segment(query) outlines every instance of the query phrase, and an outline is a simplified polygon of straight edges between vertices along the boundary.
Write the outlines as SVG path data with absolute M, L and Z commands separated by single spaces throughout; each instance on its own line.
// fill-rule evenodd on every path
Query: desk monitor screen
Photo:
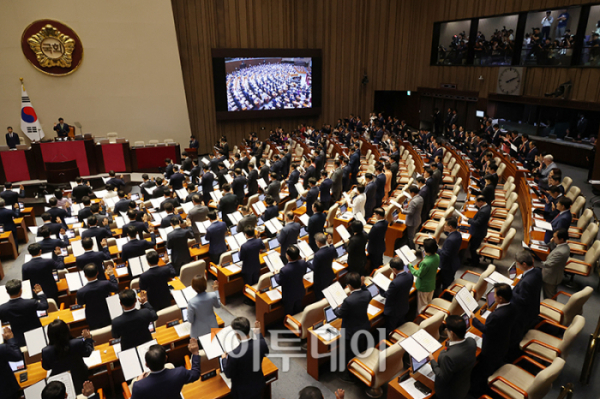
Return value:
M 271 276 L 270 278 L 271 284 L 271 288 L 273 289 L 277 289 L 275 288 L 279 287 L 279 285 L 276 280 L 276 278 L 275 276 Z
M 508 271 L 509 277 L 509 278 L 514 280 L 516 278 L 517 274 L 517 269 L 516 262 L 513 262 L 513 263 L 509 269 Z
M 135 193 L 133 194 L 131 194 L 131 196 L 130 200 L 135 201 L 139 200 L 140 198 L 139 194 Z
M 302 238 L 308 235 L 308 233 L 305 227 L 301 227 L 300 233 L 299 234 L 299 238 Z
M 201 236 L 201 244 L 204 245 L 208 245 L 209 243 L 209 241 L 204 237 L 206 236 Z
M 345 204 L 341 206 L 340 206 L 339 210 L 341 214 L 344 214 L 347 210 L 347 205 Z
M 486 297 L 486 302 L 488 310 L 489 309 L 494 305 L 495 301 L 495 290 L 493 289 L 489 291 Z
M 302 207 L 304 202 L 303 201 L 302 199 L 298 199 L 296 202 L 296 208 L 298 208 Z
M 483 118 L 485 115 L 484 111 L 478 110 L 476 110 L 476 117 L 481 118 Z
M 327 323 L 330 323 L 336 320 L 338 317 L 335 315 L 334 310 L 331 306 L 329 306 L 324 309 L 325 318 Z
M 231 235 L 233 235 L 237 234 L 237 226 L 233 225 L 230 227 L 230 231 Z
M 74 224 L 79 222 L 78 217 L 66 217 L 64 220 L 66 224 Z
M 398 220 L 399 214 L 398 209 L 395 209 L 392 214 L 392 218 L 394 221 Z
M 269 248 L 269 250 L 273 250 L 281 246 L 277 238 L 274 238 L 268 242 Z
M 25 365 L 24 360 L 21 360 L 13 362 L 8 362 L 10 367 L 13 372 L 18 372 L 22 371 L 26 369 Z
M 238 263 L 240 260 L 239 252 L 235 252 L 231 254 L 233 263 Z
M 227 358 L 219 357 L 219 360 L 220 370 L 223 374 L 226 366 Z
M 415 358 L 411 356 L 411 365 L 413 373 L 414 374 L 415 373 L 421 368 L 428 363 L 428 359 L 427 357 L 420 362 L 418 362 Z
M 4 228 L 1 224 L 0 226 L 0 233 L 3 233 L 4 232 Z
M 262 218 L 258 218 L 257 222 L 257 226 L 261 226 L 264 225 L 264 222 Z
M 18 202 L 20 210 L 23 210 L 25 207 L 24 203 L 19 202 L 19 204 Z
M 376 285 L 374 284 L 372 284 L 366 287 L 367 289 L 370 293 L 372 298 L 379 294 L 379 291 Z
M 259 201 L 264 201 L 265 197 L 266 197 L 265 194 L 260 194 L 259 197 Z
M 154 323 L 155 322 L 150 322 L 148 326 L 148 329 L 150 333 L 154 333 L 156 330 Z
M 187 308 L 183 308 L 181 309 L 182 317 L 183 322 L 187 322 L 188 320 L 188 312 Z
M 340 246 L 336 248 L 337 256 L 337 258 L 344 256 L 346 253 L 347 252 L 345 247 L 342 245 L 340 245 Z
M 470 319 L 468 314 L 464 313 L 463 312 L 462 317 L 466 325 L 467 331 L 470 327 Z
M 74 230 L 70 229 L 66 231 L 65 234 L 69 239 L 75 238 L 75 234 Z

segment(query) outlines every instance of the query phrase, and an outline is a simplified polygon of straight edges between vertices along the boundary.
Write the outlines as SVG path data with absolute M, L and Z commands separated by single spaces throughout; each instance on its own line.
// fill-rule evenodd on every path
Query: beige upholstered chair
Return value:
M 460 186 L 455 186 L 453 190 L 453 195 L 448 199 L 441 198 L 437 200 L 434 206 L 434 208 L 442 209 L 446 209 L 450 207 L 454 207 L 455 204 L 457 200 L 458 193 L 460 192 L 461 188 Z
M 268 272 L 261 275 L 257 284 L 251 286 L 249 285 L 245 285 L 243 294 L 249 299 L 255 302 L 257 293 L 266 288 L 270 287 L 270 279 L 273 275 L 273 272 Z
M 508 212 L 502 215 L 496 215 L 499 217 L 492 217 L 488 223 L 488 226 L 497 229 L 501 229 L 503 222 L 504 224 L 504 219 L 505 219 L 510 215 L 514 216 L 519 207 L 518 203 L 514 202 L 511 206 Z
M 455 210 L 454 207 L 450 207 L 444 210 L 432 210 L 430 214 L 431 219 L 428 220 L 423 223 L 422 228 L 425 230 L 434 231 L 437 227 L 439 222 L 438 220 L 442 218 L 447 219 L 453 214 Z
M 578 259 L 573 258 L 569 258 L 569 259 L 565 268 L 565 273 L 574 275 L 575 274 L 585 276 L 589 276 L 594 269 L 600 257 L 600 241 L 598 240 L 586 251 L 583 261 Z
M 573 201 L 580 195 L 581 191 L 581 190 L 579 187 L 575 186 L 571 186 L 568 192 L 566 192 L 565 196 Z
M 587 227 L 583 232 L 581 236 L 579 241 L 569 240 L 567 242 L 570 248 L 571 253 L 579 255 L 585 255 L 590 247 L 592 246 L 594 241 L 598 235 L 599 228 L 597 223 L 590 223 Z
M 431 303 L 430 302 L 420 314 L 427 318 L 433 316 L 440 312 L 444 313 L 446 315 L 459 315 L 463 313 L 463 311 L 456 298 L 455 295 L 452 300 L 453 301 L 449 301 L 440 297 L 433 299 Z M 472 291 L 474 286 L 470 283 L 468 283 L 464 286 L 467 290 Z M 446 291 L 445 291 L 440 295 L 444 295 Z
M 483 241 L 488 242 L 495 244 L 499 244 L 506 236 L 511 226 L 514 219 L 514 215 L 508 214 L 507 218 L 505 219 L 500 227 L 499 231 L 489 230 Z M 493 226 L 488 226 L 491 227 Z
M 328 305 L 328 301 L 324 298 L 321 300 L 307 306 L 303 311 L 293 315 L 286 315 L 284 319 L 284 326 L 287 328 L 298 337 L 302 339 L 306 339 L 308 334 L 308 328 L 321 321 L 324 319 L 324 310 Z
M 586 209 L 579 218 L 577 222 L 576 226 L 571 226 L 569 229 L 569 238 L 580 238 L 584 231 L 591 222 L 594 214 L 592 209 Z
M 130 284 L 130 288 L 135 290 L 139 290 L 139 278 L 135 278 L 131 280 Z
M 439 239 L 443 230 L 443 227 L 445 223 L 445 219 L 443 216 L 439 221 L 437 225 L 433 234 L 420 232 L 415 235 L 415 239 L 414 243 L 417 245 L 423 245 L 424 240 L 433 236 L 433 238 L 437 241 L 439 241 Z
M 477 300 L 481 299 L 486 292 L 488 283 L 484 280 L 487 278 L 495 271 L 496 267 L 491 263 L 483 273 L 479 274 L 475 272 L 468 270 L 463 273 L 460 278 L 455 280 L 449 287 L 448 289 L 452 291 L 457 292 L 461 289 L 468 284 L 473 284 L 473 282 L 468 280 L 464 279 L 467 275 L 472 275 L 477 276 L 477 280 L 473 286 L 474 298 Z
M 181 312 L 180 308 L 176 305 L 172 305 L 157 312 L 158 318 L 155 323 L 157 327 L 164 325 L 171 321 L 181 319 Z
M 174 143 L 174 140 L 170 138 L 167 138 L 162 141 L 165 143 Z
M 458 195 L 462 187 L 462 177 L 458 177 L 456 181 L 452 187 L 452 189 L 445 189 L 440 191 L 439 196 L 440 198 L 449 199 L 454 195 Z M 455 189 L 458 187 L 458 190 Z
M 540 305 L 540 316 L 545 319 L 555 322 L 563 326 L 569 326 L 577 315 L 582 315 L 584 305 L 591 296 L 593 292 L 592 288 L 588 286 L 572 295 L 562 292 L 557 293 L 555 298 L 543 300 Z M 554 299 L 559 295 L 565 295 L 570 297 L 566 304 L 562 304 Z
M 403 371 L 404 367 L 403 358 L 405 351 L 400 345 L 393 345 L 385 340 L 380 343 L 380 348 L 374 348 L 366 351 L 362 355 L 370 353 L 367 357 L 356 357 L 350 360 L 347 367 L 349 372 L 353 374 L 368 387 L 367 395 L 371 397 L 380 397 L 383 393 L 381 386 L 393 379 Z M 382 371 L 380 365 L 385 365 Z
M 49 313 L 58 311 L 60 309 L 57 304 L 55 300 L 51 298 L 47 298 L 48 306 L 47 312 Z
M 112 327 L 113 326 L 109 325 L 108 326 L 94 330 L 91 330 L 90 332 L 94 340 L 95 345 L 100 345 L 106 343 L 107 343 L 113 338 L 112 335 Z
M 584 196 L 580 195 L 574 200 L 570 210 L 573 216 L 573 221 L 578 220 L 579 215 L 584 207 L 586 203 L 586 199 Z
M 573 181 L 569 176 L 565 176 L 562 181 L 561 184 L 563 186 L 564 190 L 564 192 L 568 192 L 570 188 Z
M 554 382 L 564 367 L 565 361 L 561 358 L 555 358 L 551 365 L 547 367 L 535 362 L 542 370 L 535 376 L 527 372 L 523 369 L 513 364 L 506 364 L 496 371 L 493 375 L 488 378 L 488 382 L 490 389 L 505 398 L 514 398 L 541 399 L 545 397 L 552 387 L 552 382 Z M 530 359 L 525 357 L 529 362 L 534 362 Z
M 437 340 L 439 340 L 440 335 L 439 331 L 442 324 L 445 319 L 446 314 L 442 312 L 438 312 L 438 313 L 424 320 L 419 324 L 412 322 L 406 322 L 391 333 L 389 338 L 391 342 L 400 342 L 407 338 L 421 329 L 425 330 Z
M 206 268 L 206 263 L 203 259 L 198 261 L 194 261 L 185 265 L 181 267 L 180 274 L 180 281 L 187 287 L 191 286 L 192 280 L 196 275 L 200 275 L 205 276 Z
M 508 215 L 509 211 L 513 205 L 513 204 L 517 202 L 518 197 L 517 193 L 514 192 L 509 195 L 507 200 L 505 201 L 504 206 L 494 207 L 492 207 L 491 217 L 497 217 L 506 218 L 506 215 Z
M 516 234 L 516 230 L 511 227 L 506 236 L 502 241 L 501 245 L 499 246 L 494 245 L 486 243 L 476 251 L 478 254 L 487 258 L 498 260 L 502 260 L 508 254 L 508 250 L 511 243 L 513 239 Z
M 529 330 L 519 344 L 521 350 L 527 354 L 541 359 L 547 362 L 552 362 L 555 358 L 559 357 L 566 360 L 572 344 L 583 328 L 585 324 L 585 320 L 582 315 L 577 315 L 573 320 L 568 327 L 562 327 L 564 331 L 562 339 L 556 337 L 536 329 Z

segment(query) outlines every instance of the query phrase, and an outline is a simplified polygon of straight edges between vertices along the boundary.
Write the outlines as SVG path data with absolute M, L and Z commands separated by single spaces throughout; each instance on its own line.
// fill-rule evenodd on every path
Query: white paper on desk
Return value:
M 144 272 L 140 257 L 135 257 L 137 258 L 132 258 L 128 260 L 129 267 L 131 271 L 131 276 L 134 277 L 141 275 Z
M 551 231 L 553 230 L 552 224 L 545 221 L 536 219 L 534 222 L 536 227 L 546 230 Z
M 284 266 L 283 262 L 282 262 L 280 254 L 274 251 L 267 254 L 266 258 L 268 261 L 267 265 L 269 268 L 271 272 L 276 273 L 280 271 Z
M 407 338 L 400 342 L 400 346 L 402 346 L 409 354 L 409 355 L 413 357 L 419 362 L 423 361 L 423 360 L 429 356 L 429 352 L 411 336 Z
M 228 214 L 227 215 L 227 216 L 232 223 L 237 225 L 242 218 L 242 216 L 240 212 L 239 211 L 235 211 L 235 212 Z
M 272 234 L 276 234 L 277 232 L 276 228 L 275 227 L 271 221 L 272 219 L 271 220 L 267 220 L 264 224 L 268 231 Z
M 239 250 L 239 246 L 234 236 L 226 236 L 225 239 L 231 251 L 234 251 Z
M 46 386 L 47 384 L 45 379 L 44 379 L 24 389 L 24 393 L 25 399 L 40 399 L 43 390 Z
M 84 357 L 83 359 L 88 368 L 91 368 L 102 363 L 100 352 L 99 350 L 94 350 L 90 356 L 86 358 Z
M 34 356 L 41 353 L 42 349 L 47 346 L 47 338 L 46 333 L 43 327 L 38 327 L 38 328 L 25 332 L 24 336 L 29 356 Z
M 261 201 L 257 201 L 253 205 L 252 204 L 253 208 L 258 215 L 262 215 L 266 210 L 266 208 L 265 204 Z
M 303 258 L 307 258 L 314 255 L 314 252 L 306 241 L 301 240 L 297 242 L 298 247 L 301 253 Z
M 548 251 L 548 247 L 543 247 L 539 245 L 533 244 L 531 244 L 531 249 L 535 249 L 546 252 Z
M 152 203 L 152 208 L 156 208 L 159 209 L 162 202 L 163 202 L 164 198 L 152 198 L 151 200 L 150 198 L 151 205 Z M 148 190 L 147 188 L 146 190 Z
M 247 240 L 244 233 L 242 232 L 240 232 L 233 236 L 241 249 L 241 247 L 242 245 L 246 243 Z
M 211 342 L 211 337 L 212 333 L 210 333 L 199 337 L 199 340 L 206 355 L 209 360 L 220 356 L 223 354 L 223 350 L 221 346 L 217 337 L 215 337 Z
M 271 219 L 270 220 L 277 232 L 281 231 L 283 228 L 283 226 L 279 220 L 275 217 Z
M 114 269 L 117 276 L 118 277 L 120 277 L 128 275 L 128 271 L 126 267 L 119 267 L 121 268 L 116 268 Z
M 174 326 L 174 328 L 180 338 L 185 337 L 190 335 L 191 328 L 191 324 L 189 322 L 185 322 Z
M 346 242 L 350 239 L 350 235 L 346 228 L 343 224 L 341 224 L 336 227 L 336 230 L 339 234 L 341 239 L 345 242 Z
M 370 304 L 368 306 L 367 313 L 372 316 L 374 316 L 382 310 Z
M 379 294 L 377 295 L 372 299 L 382 304 L 385 304 L 386 300 L 387 299 L 383 297 Z
M 497 283 L 505 283 L 511 286 L 515 282 L 509 278 L 503 275 L 498 272 L 494 271 L 489 277 L 485 279 L 486 281 L 491 282 L 488 280 L 492 280 L 492 284 Z
M 167 238 L 168 234 L 174 230 L 173 226 L 170 226 L 166 228 L 159 228 L 158 230 L 161 238 L 165 241 L 167 241 Z
M 463 287 L 456 295 L 457 301 L 461 307 L 465 312 L 473 312 L 477 309 L 478 305 L 477 301 L 473 297 L 469 289 Z
M 313 283 L 314 281 L 314 272 L 312 271 L 307 273 L 303 276 L 304 280 L 308 281 L 309 283 Z
M 36 237 L 37 233 L 37 232 L 39 228 L 38 226 L 30 226 L 28 227 L 32 234 L 33 233 Z
M 231 326 L 229 326 L 220 330 L 216 335 L 225 353 L 229 353 L 239 346 L 240 342 L 236 334 Z
M 137 377 L 144 372 L 142 365 L 138 356 L 137 348 L 131 348 L 124 351 L 120 351 L 117 355 L 122 368 L 125 380 L 127 381 Z
M 235 264 L 227 266 L 224 268 L 226 269 L 232 273 L 238 273 L 242 271 L 241 267 Z
M 271 301 L 276 301 L 281 299 L 282 297 L 282 295 L 280 291 L 278 290 L 271 290 L 266 292 L 267 295 Z
M 206 234 L 207 232 L 205 227 L 203 223 L 199 222 L 195 222 L 195 224 L 198 230 L 201 234 Z
M 186 189 L 184 188 L 179 189 L 175 190 L 176 194 L 178 195 L 181 200 L 185 200 L 188 194 Z
M 386 291 L 390 288 L 389 287 L 391 280 L 382 273 L 378 273 L 373 277 L 372 282 L 375 284 L 379 287 Z
M 123 313 L 122 309 L 118 295 L 113 295 L 106 298 L 106 301 L 111 319 L 112 320 L 119 316 Z
M 193 210 L 194 205 L 192 201 L 191 201 L 181 204 L 183 211 L 187 214 L 189 213 L 192 208 Z
M 433 353 L 443 346 L 432 336 L 425 330 L 419 330 L 411 336 L 415 339 L 428 353 Z
M 331 285 L 322 291 L 325 297 L 332 308 L 336 308 L 341 305 L 347 296 L 346 292 L 345 292 L 340 283 L 336 281 Z
M 83 320 L 86 318 L 85 312 L 85 308 L 80 308 L 82 309 L 79 309 L 72 311 L 72 316 L 74 321 L 78 321 Z
M 299 220 L 306 226 L 308 226 L 309 220 L 309 216 L 305 213 L 299 217 Z
M 336 273 L 343 269 L 345 267 L 339 263 L 335 261 L 333 262 L 332 263 L 332 268 L 334 271 Z
M 476 343 L 478 348 L 481 349 L 482 347 L 482 337 L 480 337 L 470 332 L 468 332 L 465 334 L 465 338 L 467 338 L 469 337 L 474 339 Z
M 191 300 L 191 299 L 197 295 L 197 292 L 192 288 L 194 287 L 190 286 L 188 287 L 187 287 L 182 290 L 181 290 L 187 301 Z
M 171 293 L 176 302 L 177 306 L 182 309 L 187 307 L 187 301 L 182 291 L 183 290 L 172 290 Z
M 58 381 L 63 383 L 66 389 L 67 397 L 76 398 L 77 394 L 76 395 L 72 377 L 69 371 L 61 373 L 47 378 L 47 384 L 54 381 Z
M 80 272 L 67 273 L 65 276 L 68 285 L 68 289 L 70 292 L 74 292 L 79 290 L 80 289 L 86 284 L 87 284 L 87 280 L 84 275 L 82 281 L 82 276 L 83 272 L 79 271 Z
M 22 282 L 22 293 L 21 297 L 24 299 L 31 299 L 33 298 L 33 294 L 30 280 L 26 280 Z

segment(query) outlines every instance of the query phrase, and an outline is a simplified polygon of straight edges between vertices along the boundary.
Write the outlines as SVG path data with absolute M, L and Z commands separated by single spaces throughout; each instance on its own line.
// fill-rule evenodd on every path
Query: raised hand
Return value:
M 84 339 L 89 339 L 91 338 L 91 334 L 90 331 L 91 330 L 85 329 L 83 330 L 82 331 L 82 335 Z
M 6 327 L 3 329 L 2 336 L 5 343 L 8 340 L 13 338 L 14 336 L 12 330 L 8 327 Z
M 192 355 L 198 355 L 199 353 L 199 347 L 197 339 L 191 337 L 188 345 L 188 349 Z
M 33 288 L 34 293 L 37 294 L 41 292 L 42 292 L 42 288 L 41 285 L 37 284 L 35 284 Z
M 83 384 L 82 395 L 88 397 L 95 393 L 95 389 L 93 383 L 90 381 L 85 381 Z

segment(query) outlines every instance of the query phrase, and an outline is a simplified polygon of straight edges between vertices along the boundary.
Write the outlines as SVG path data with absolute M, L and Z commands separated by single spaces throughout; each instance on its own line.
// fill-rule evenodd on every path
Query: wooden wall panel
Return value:
M 435 21 L 489 16 L 571 4 L 593 3 L 598 0 L 470 0 L 375 0 L 172 0 L 191 127 L 201 144 L 201 153 L 208 151 L 221 135 L 226 135 L 232 143 L 237 143 L 252 130 L 264 138 L 270 129 L 280 126 L 289 131 L 301 123 L 315 124 L 332 123 L 352 113 L 361 115 L 365 120 L 372 111 L 375 90 L 415 90 L 419 87 L 438 87 L 442 83 L 457 83 L 459 90 L 477 91 L 482 99 L 496 89 L 497 67 L 438 67 L 429 65 L 433 26 Z M 319 117 L 216 122 L 213 89 L 211 48 L 322 48 L 323 64 L 322 113 Z M 538 97 L 554 89 L 569 78 L 574 82 L 571 99 L 581 101 L 600 102 L 600 69 L 563 68 L 555 69 L 529 67 L 526 72 L 524 95 Z M 368 85 L 361 85 L 365 72 L 369 79 Z

